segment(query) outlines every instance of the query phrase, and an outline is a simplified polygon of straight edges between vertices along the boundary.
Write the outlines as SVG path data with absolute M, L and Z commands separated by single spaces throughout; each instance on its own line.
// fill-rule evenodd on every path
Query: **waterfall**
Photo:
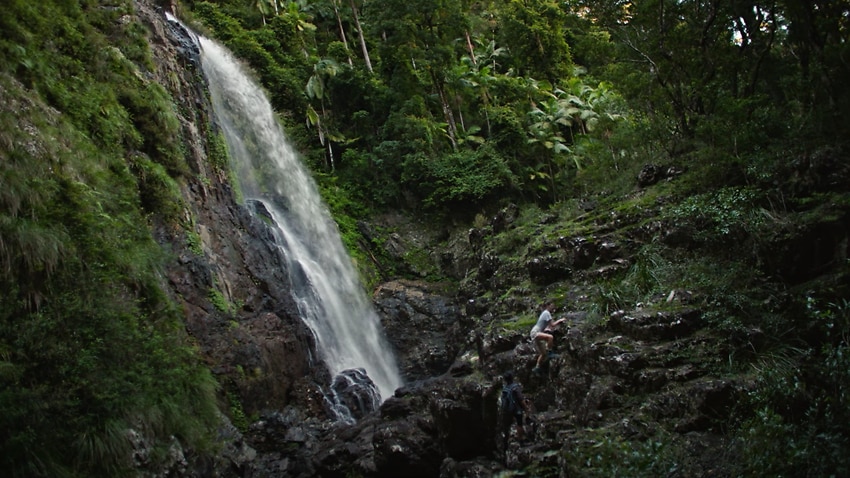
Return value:
M 401 384 L 400 374 L 389 344 L 386 340 L 377 314 L 361 285 L 358 274 L 342 243 L 337 227 L 321 199 L 314 181 L 287 140 L 267 98 L 261 89 L 228 51 L 214 41 L 199 36 L 202 68 L 208 81 L 216 120 L 223 130 L 228 148 L 246 203 L 259 202 L 268 213 L 276 227 L 277 243 L 286 259 L 292 286 L 292 292 L 302 319 L 315 335 L 320 356 L 335 376 L 347 370 L 363 368 L 376 386 L 383 400 L 390 397 Z

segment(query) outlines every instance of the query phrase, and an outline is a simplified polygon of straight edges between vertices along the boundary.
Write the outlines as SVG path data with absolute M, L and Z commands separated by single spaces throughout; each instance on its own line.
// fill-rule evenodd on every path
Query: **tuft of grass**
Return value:
M 210 287 L 208 297 L 213 306 L 219 311 L 224 313 L 231 314 L 234 309 L 233 305 L 230 303 L 221 291 L 214 287 Z
M 240 431 L 245 432 L 248 430 L 249 422 L 248 418 L 244 411 L 242 404 L 239 398 L 235 393 L 227 392 L 226 395 L 228 401 L 230 414 L 230 419 L 234 426 L 236 426 Z
M 203 256 L 203 249 L 200 234 L 194 231 L 186 231 L 186 239 L 187 245 L 190 251 L 194 254 L 198 256 Z
M 627 476 L 637 478 L 675 475 L 680 466 L 680 452 L 676 448 L 676 438 L 660 430 L 655 436 L 637 440 L 630 440 L 606 430 L 587 430 L 593 438 L 576 443 L 563 456 L 571 475 L 589 477 Z

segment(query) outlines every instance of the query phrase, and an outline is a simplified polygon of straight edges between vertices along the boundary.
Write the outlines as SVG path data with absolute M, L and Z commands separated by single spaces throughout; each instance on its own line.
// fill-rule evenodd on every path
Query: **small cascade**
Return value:
M 249 208 L 273 226 L 277 246 L 285 258 L 292 286 L 291 291 L 302 319 L 314 334 L 320 356 L 335 377 L 328 398 L 341 417 L 362 415 L 363 411 L 373 410 L 402 384 L 395 358 L 386 339 L 378 316 L 360 283 L 358 274 L 342 242 L 337 228 L 321 199 L 314 181 L 287 140 L 264 92 L 227 50 L 212 40 L 193 34 L 198 40 L 201 52 L 201 64 L 208 82 L 216 121 L 222 129 L 241 190 Z M 169 15 L 169 20 L 178 21 Z
M 331 385 L 331 393 L 329 397 L 329 405 L 336 415 L 348 422 L 353 422 L 373 411 L 377 410 L 381 402 L 380 394 L 376 386 L 363 368 L 344 370 L 335 376 Z

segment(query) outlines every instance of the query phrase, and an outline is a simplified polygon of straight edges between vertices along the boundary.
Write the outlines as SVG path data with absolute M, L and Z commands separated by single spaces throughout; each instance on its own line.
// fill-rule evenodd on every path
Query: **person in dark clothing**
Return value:
M 512 372 L 508 372 L 503 375 L 504 386 L 502 390 L 501 401 L 503 432 L 503 441 L 504 449 L 506 452 L 513 423 L 517 424 L 517 438 L 522 443 L 526 441 L 527 432 L 525 425 L 525 416 L 529 409 L 529 403 L 523 394 L 521 385 L 514 381 L 514 377 Z

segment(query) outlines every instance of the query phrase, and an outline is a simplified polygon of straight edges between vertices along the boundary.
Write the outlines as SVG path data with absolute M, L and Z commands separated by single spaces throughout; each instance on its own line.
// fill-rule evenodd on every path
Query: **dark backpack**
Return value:
M 521 409 L 516 397 L 515 391 L 518 385 L 517 383 L 511 383 L 503 387 L 501 394 L 501 408 L 504 415 L 515 415 L 520 412 Z

